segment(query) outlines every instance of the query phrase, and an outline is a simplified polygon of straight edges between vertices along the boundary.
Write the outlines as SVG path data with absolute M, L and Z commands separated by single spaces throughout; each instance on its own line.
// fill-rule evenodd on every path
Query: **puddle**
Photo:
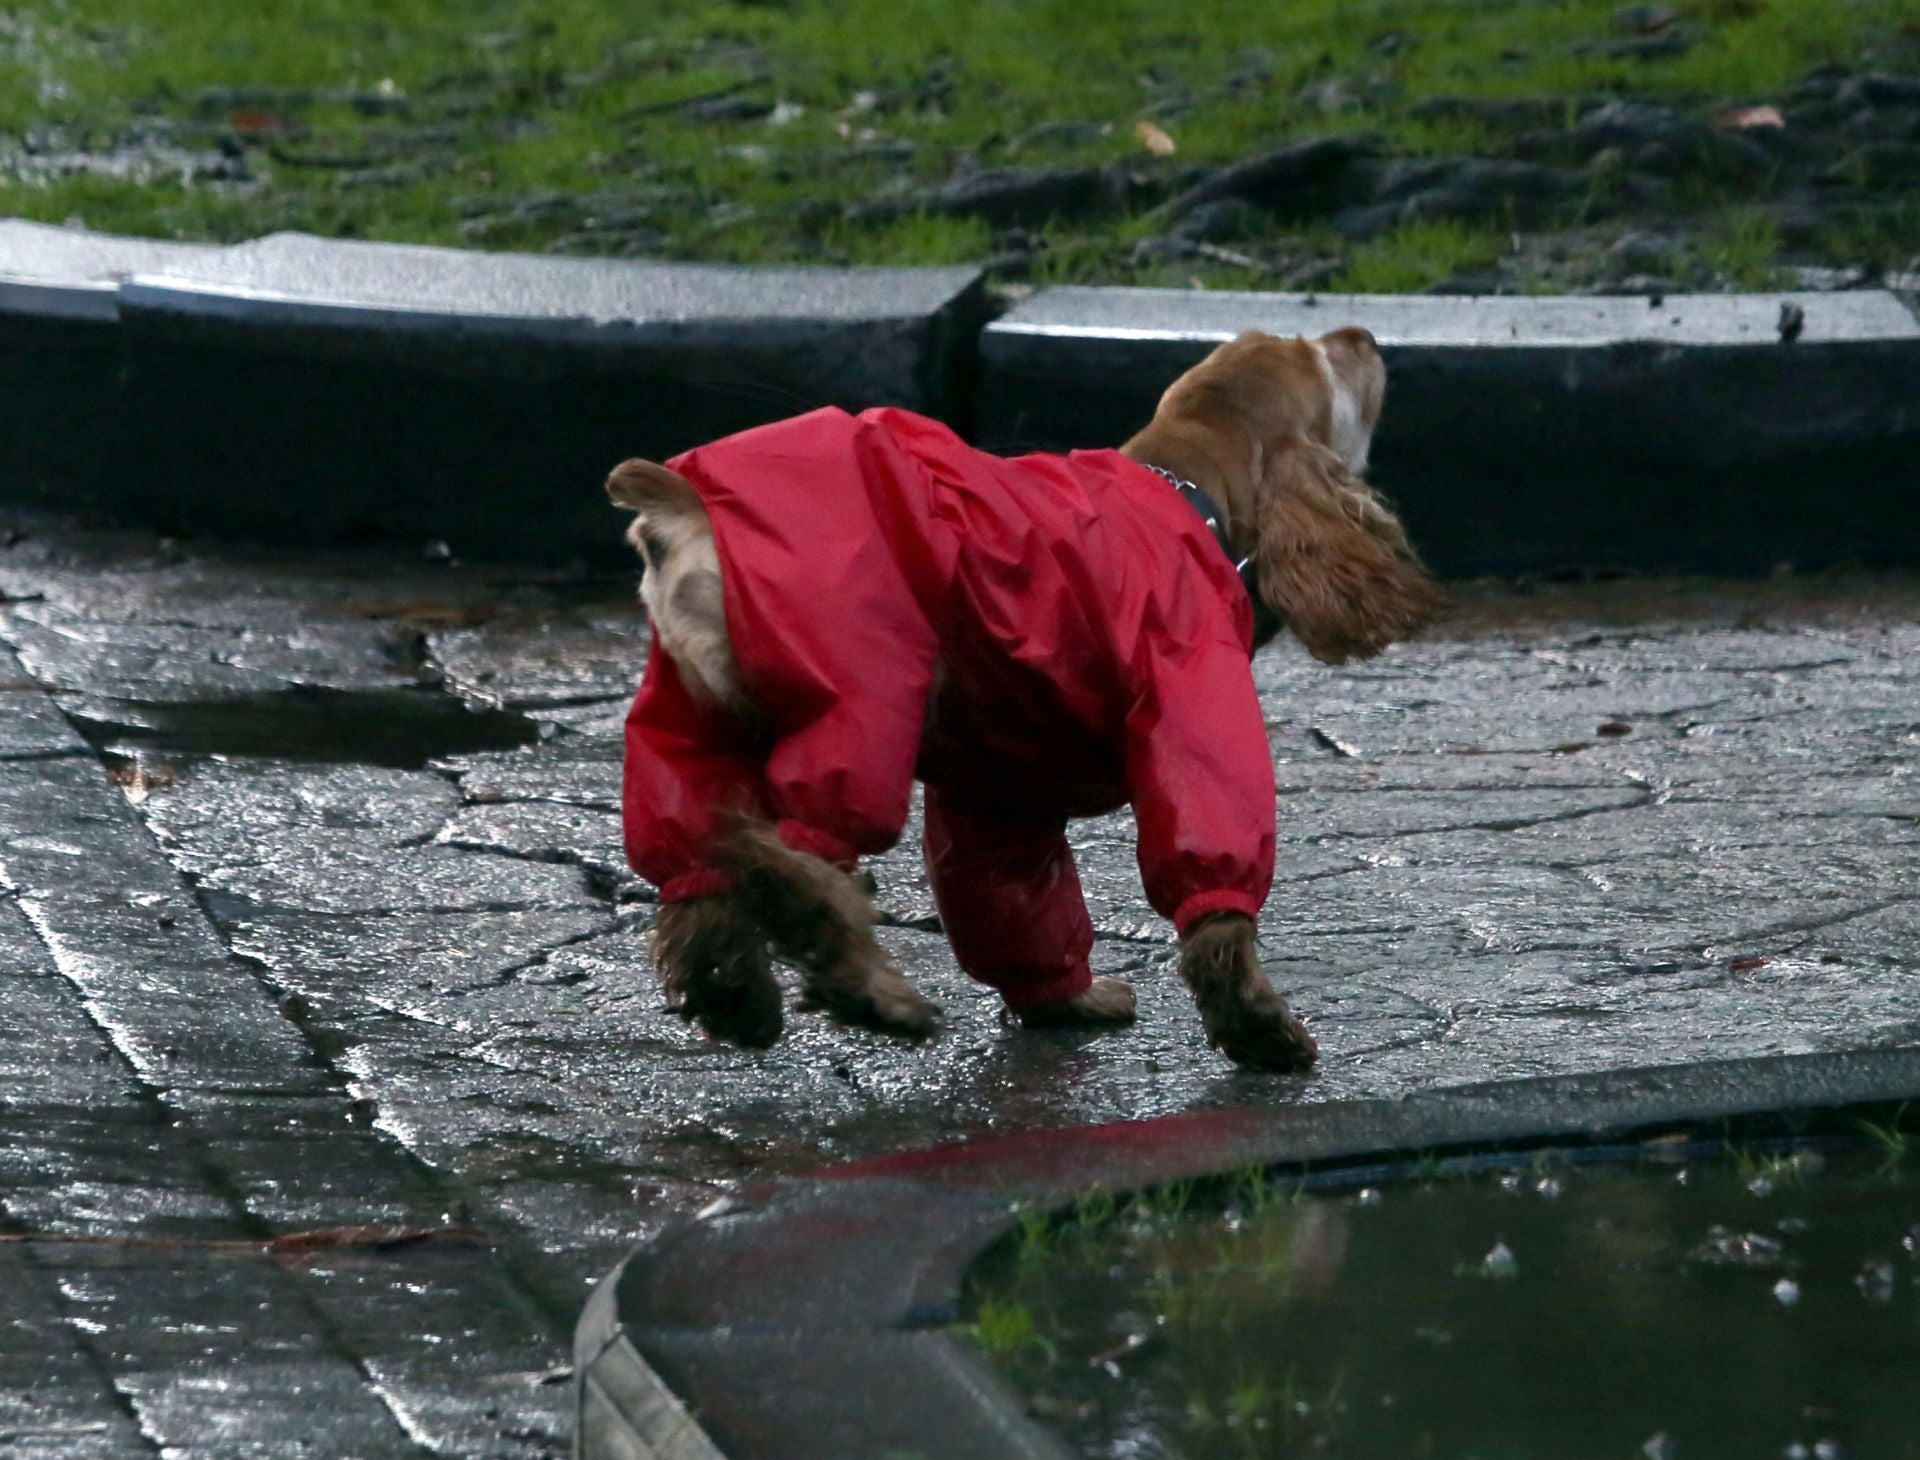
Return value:
M 982 1264 L 969 1304 L 974 1334 L 1039 1415 L 1080 1454 L 1105 1457 L 1426 1456 L 1503 1460 L 1721 1456 L 1873 1456 L 1911 1453 L 1920 1344 L 1920 1162 L 1890 1165 L 1883 1149 L 1712 1156 L 1683 1164 L 1529 1167 L 1500 1174 L 1406 1180 L 1334 1193 L 1248 1187 L 1226 1206 L 1085 1211 L 1065 1224 L 1019 1233 Z
M 80 726 L 97 750 L 118 754 L 257 757 L 415 769 L 441 757 L 518 747 L 540 739 L 540 725 L 523 715 L 499 709 L 477 709 L 444 692 L 427 689 L 363 690 L 294 687 L 265 693 L 178 703 L 118 702 L 75 709 Z

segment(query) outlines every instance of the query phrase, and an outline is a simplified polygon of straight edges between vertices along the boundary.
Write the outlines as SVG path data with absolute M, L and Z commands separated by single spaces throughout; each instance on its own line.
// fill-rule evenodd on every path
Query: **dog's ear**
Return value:
M 1371 657 L 1427 622 L 1446 600 L 1417 558 L 1400 523 L 1366 484 L 1353 476 L 1335 453 L 1298 437 L 1265 453 L 1256 509 L 1258 533 L 1254 554 L 1263 598 L 1317 660 L 1336 664 Z
M 702 510 L 697 490 L 683 476 L 667 467 L 644 459 L 634 458 L 621 463 L 608 477 L 604 488 L 614 505 L 640 513 L 663 513 L 688 510 Z

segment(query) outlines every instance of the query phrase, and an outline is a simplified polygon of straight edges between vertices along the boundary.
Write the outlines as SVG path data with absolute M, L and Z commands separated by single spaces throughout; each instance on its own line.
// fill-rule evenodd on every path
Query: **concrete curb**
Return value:
M 443 539 L 462 553 L 626 561 L 594 487 L 611 463 L 632 453 L 658 456 L 815 406 L 897 404 L 942 417 L 996 451 L 1115 444 L 1140 426 L 1168 379 L 1244 328 L 1311 334 L 1358 322 L 1381 338 L 1393 382 L 1374 478 L 1401 502 L 1426 556 L 1445 574 L 1607 568 L 1729 571 L 1920 564 L 1920 498 L 1908 485 L 1920 444 L 1920 317 L 1894 292 L 1673 297 L 1668 300 L 1326 296 L 1070 287 L 1044 290 L 993 323 L 977 269 L 768 269 L 550 258 L 276 235 L 231 247 L 156 243 L 0 219 L 0 498 L 91 511 L 170 531 L 300 542 Z
M 1908 566 L 1920 561 L 1920 501 L 1911 470 L 1920 449 L 1920 319 L 1892 292 L 1571 298 L 1305 295 L 1059 288 L 1036 295 L 985 330 L 978 434 L 991 449 L 1047 449 L 1112 443 L 1139 426 L 1172 376 L 1245 328 L 1311 336 L 1356 323 L 1375 332 L 1389 368 L 1389 402 L 1369 475 L 1402 506 L 1416 543 L 1444 575 L 1604 567 L 1764 572 L 1778 564 Z
M 107 237 L 0 219 L 0 400 L 0 500 L 53 506 L 60 509 L 107 507 L 86 484 L 106 480 L 126 458 L 117 446 L 124 409 L 120 387 L 124 353 L 118 323 L 119 280 L 133 271 L 188 265 L 218 249 Z
M 1898 1049 L 1611 1072 L 1454 1088 L 1404 1100 L 1198 1111 L 1160 1119 L 1040 1133 L 890 1157 L 752 1187 L 659 1234 L 598 1287 L 578 1330 L 576 1456 L 638 1460 L 796 1460 L 828 1454 L 910 1453 L 928 1460 L 1052 1460 L 1066 1453 L 976 1357 L 942 1330 L 958 1318 L 967 1270 L 1026 1210 L 1062 1206 L 1089 1190 L 1117 1191 L 1256 1168 L 1371 1169 L 1409 1154 L 1623 1143 L 1681 1131 L 1714 1137 L 1807 1133 L 1920 1096 L 1920 1049 Z M 687 1448 L 696 1421 L 706 1448 Z
M 314 543 L 380 537 L 445 540 L 464 552 L 556 560 L 617 549 L 619 533 L 596 487 L 611 465 L 629 455 L 667 456 L 710 438 L 818 406 L 895 404 L 964 421 L 974 341 L 987 309 L 976 269 L 761 269 L 531 257 L 277 235 L 225 248 L 141 243 L 8 220 L 0 223 L 0 381 L 9 389 L 11 428 L 0 440 L 8 494 L 69 509 L 82 507 L 164 529 Z
M 616 1305 L 624 1264 L 595 1289 L 576 1328 L 574 1351 L 577 1401 L 575 1455 L 605 1455 L 627 1460 L 726 1460 L 687 1410 L 631 1344 L 619 1320 Z

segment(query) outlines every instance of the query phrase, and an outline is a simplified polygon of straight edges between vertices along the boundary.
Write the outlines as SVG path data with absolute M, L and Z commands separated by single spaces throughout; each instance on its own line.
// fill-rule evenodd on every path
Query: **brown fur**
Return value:
M 739 879 L 739 899 L 778 957 L 801 970 L 808 1006 L 822 1008 L 841 1021 L 922 1038 L 936 1031 L 939 1010 L 914 990 L 881 949 L 871 933 L 874 917 L 870 902 L 849 874 L 814 855 L 788 847 L 768 824 L 743 818 L 736 820 L 716 849 L 715 862 Z
M 1192 991 L 1200 1011 L 1209 1043 L 1239 1065 L 1284 1072 L 1305 1070 L 1317 1058 L 1317 1043 L 1272 987 L 1257 961 L 1254 920 L 1243 915 L 1228 913 L 1208 917 L 1193 925 L 1181 939 L 1181 975 Z
M 697 1021 L 711 1037 L 751 1047 L 770 1047 L 778 1038 L 784 1025 L 780 994 L 771 969 L 766 942 L 745 899 L 733 892 L 668 903 L 661 907 L 652 936 L 652 957 L 662 973 L 669 1007 L 690 1021 Z
M 752 720 L 755 712 L 742 688 L 725 618 L 725 591 L 710 521 L 695 488 L 681 475 L 664 466 L 634 458 L 615 468 L 604 486 L 612 502 L 636 513 L 626 536 L 646 566 L 640 593 L 663 645 L 680 668 L 693 694 L 721 705 L 742 719 Z
M 1416 559 L 1402 525 L 1330 449 L 1313 442 L 1294 439 L 1267 453 L 1256 509 L 1259 519 L 1254 554 L 1263 598 L 1317 660 L 1333 664 L 1373 657 L 1394 641 L 1408 637 L 1432 616 L 1446 600 Z
M 697 491 L 683 476 L 667 467 L 641 458 L 631 458 L 614 467 L 605 484 L 605 491 L 615 504 L 638 513 L 661 511 L 695 511 L 704 516 L 704 508 Z
M 1284 340 L 1251 331 L 1220 347 L 1166 390 L 1151 423 L 1122 448 L 1128 455 L 1194 481 L 1222 503 L 1237 552 L 1254 557 L 1267 603 L 1316 658 L 1335 663 L 1372 656 L 1427 623 L 1446 601 L 1414 554 L 1401 524 L 1336 449 L 1337 402 L 1328 392 L 1329 377 L 1346 395 L 1363 452 L 1383 406 L 1385 377 L 1371 335 L 1354 329 L 1334 331 L 1320 341 Z

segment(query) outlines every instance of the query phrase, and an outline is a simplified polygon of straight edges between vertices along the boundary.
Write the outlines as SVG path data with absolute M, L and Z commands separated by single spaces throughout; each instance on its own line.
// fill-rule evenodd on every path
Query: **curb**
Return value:
M 165 529 L 311 543 L 384 537 L 444 540 L 465 552 L 546 559 L 615 555 L 619 538 L 597 486 L 613 463 L 630 455 L 668 456 L 708 439 L 822 405 L 893 404 L 964 421 L 973 343 L 987 310 L 977 269 L 767 269 L 550 258 L 276 235 L 229 247 L 153 244 L 13 221 L 0 221 L 0 371 L 16 426 L 0 442 L 9 494 L 67 510 L 79 507 Z
M 842 1166 L 804 1177 L 758 1183 L 661 1232 L 598 1286 L 578 1329 L 576 1375 L 578 1460 L 808 1460 L 823 1455 L 911 1454 L 922 1460 L 1060 1460 L 1067 1453 L 984 1364 L 943 1330 L 958 1319 L 966 1274 L 976 1259 L 1015 1226 L 1019 1208 L 1058 1207 L 1091 1190 L 1125 1190 L 1252 1168 L 1364 1166 L 1424 1154 L 1556 1144 L 1610 1144 L 1690 1130 L 1713 1134 L 1806 1133 L 1857 1112 L 1920 1098 L 1920 1049 L 1897 1049 L 1630 1070 L 1459 1087 L 1401 1100 L 1224 1109 L 970 1143 Z
M 1622 297 L 1325 296 L 1058 287 L 1035 296 L 985 329 L 978 433 L 989 449 L 1052 449 L 1122 440 L 1147 418 L 1167 381 L 1244 328 L 1311 337 L 1354 323 L 1373 330 L 1389 370 L 1388 403 L 1369 476 L 1401 506 L 1414 541 L 1443 576 L 1582 568 L 1764 572 L 1776 566 L 1911 566 L 1920 562 L 1920 501 L 1911 487 L 1920 452 L 1920 317 L 1892 292 Z M 1791 343 L 1782 338 L 1782 320 L 1798 322 Z
M 118 322 L 118 279 L 135 271 L 185 266 L 218 252 L 216 248 L 110 237 L 0 219 L 0 393 L 7 405 L 0 413 L 0 500 L 65 509 L 76 507 L 108 510 L 113 503 L 90 485 L 107 481 L 126 458 L 117 447 L 124 410 L 120 385 L 123 351 Z
M 11 405 L 0 428 L 0 499 L 101 514 L 165 531 L 297 542 L 441 539 L 466 554 L 627 562 L 595 487 L 611 463 L 635 453 L 657 457 L 820 405 L 900 405 L 942 418 L 994 451 L 1114 445 L 1139 428 L 1174 375 L 1244 328 L 1313 335 L 1353 322 L 1373 329 L 1390 369 L 1392 402 L 1375 449 L 1374 479 L 1401 503 L 1416 542 L 1443 575 L 1605 569 L 1763 572 L 1778 566 L 1920 566 L 1920 500 L 1907 486 L 1920 446 L 1920 315 L 1895 292 L 1570 298 L 1303 295 L 1066 287 L 1044 289 L 995 322 L 978 269 L 805 269 L 585 260 L 275 235 L 233 246 L 158 243 L 0 219 L 0 383 Z M 1783 309 L 1800 330 L 1783 343 Z
M 686 1409 L 633 1347 L 621 1325 L 615 1306 L 624 1264 L 594 1289 L 576 1329 L 573 1366 L 576 1376 L 575 1456 L 614 1456 L 624 1460 L 726 1460 Z

